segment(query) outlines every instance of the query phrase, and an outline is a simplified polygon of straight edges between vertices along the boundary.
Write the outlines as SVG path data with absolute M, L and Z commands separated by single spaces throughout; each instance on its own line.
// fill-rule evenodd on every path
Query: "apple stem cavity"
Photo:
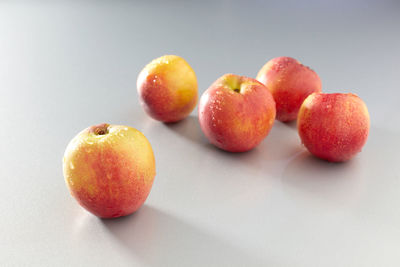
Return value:
M 238 77 L 232 74 L 227 74 L 225 78 L 224 76 L 224 82 L 226 87 L 227 87 L 233 91 L 237 93 L 241 93 L 242 92 L 241 87 L 242 89 L 242 82 L 241 77 Z
M 97 135 L 104 135 L 108 133 L 108 128 L 110 125 L 106 123 L 103 123 L 98 125 L 92 126 L 90 127 L 89 132 L 94 134 Z

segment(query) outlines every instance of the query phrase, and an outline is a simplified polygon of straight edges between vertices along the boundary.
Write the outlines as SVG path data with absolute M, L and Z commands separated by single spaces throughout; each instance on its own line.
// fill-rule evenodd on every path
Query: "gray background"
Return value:
M 291 266 L 400 266 L 400 198 L 399 135 L 400 5 L 398 1 L 342 1 L 329 3 L 318 1 L 297 1 L 274 3 L 221 1 L 215 2 L 153 1 L 17 2 L 6 1 L 0 2 L 0 138 L 1 142 L 0 167 L 0 266 L 7 266 Z M 149 118 L 140 107 L 136 91 L 136 79 L 139 72 L 150 60 L 164 54 L 177 54 L 184 57 L 197 73 L 200 93 L 222 74 L 230 72 L 253 77 L 268 59 L 278 56 L 293 56 L 314 69 L 321 76 L 324 92 L 356 92 L 367 104 L 371 117 L 370 137 L 361 154 L 345 164 L 331 164 L 312 158 L 300 144 L 295 123 L 285 124 L 276 122 L 270 134 L 259 147 L 248 153 L 236 154 L 225 153 L 209 145 L 198 126 L 197 111 L 179 124 L 165 125 Z M 81 129 L 103 122 L 133 126 L 142 131 L 150 140 L 156 155 L 157 174 L 153 188 L 145 205 L 135 215 L 115 220 L 100 220 L 82 209 L 68 193 L 62 174 L 62 157 L 67 144 Z

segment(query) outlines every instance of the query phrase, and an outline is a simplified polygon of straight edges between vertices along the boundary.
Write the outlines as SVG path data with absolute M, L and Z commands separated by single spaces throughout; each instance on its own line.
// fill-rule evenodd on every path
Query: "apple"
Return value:
M 153 151 L 149 142 L 141 132 L 131 127 L 104 123 L 87 128 L 74 137 L 67 147 L 63 159 L 63 171 L 65 180 L 72 196 L 77 200 L 80 205 L 98 217 L 109 218 L 124 216 L 135 212 L 145 201 L 151 189 L 155 175 L 155 161 Z
M 308 67 L 302 64 L 296 59 L 289 57 L 277 57 L 267 62 L 260 70 L 257 75 L 256 79 L 266 85 L 272 94 L 276 103 L 276 119 L 283 122 L 288 122 L 296 119 L 300 107 L 305 98 L 312 93 L 317 92 L 321 92 L 321 81 L 317 73 Z
M 202 95 L 199 104 L 199 120 L 201 128 L 205 135 L 211 143 L 221 149 L 232 152 L 242 152 L 250 150 L 259 144 L 268 134 L 274 122 L 276 113 L 275 107 L 275 103 L 271 94 L 263 84 L 254 79 L 248 77 L 231 74 L 225 74 L 214 82 Z
M 298 132 L 302 142 L 311 153 L 320 158 L 333 162 L 338 162 L 347 161 L 359 153 L 366 142 L 369 133 L 370 123 L 369 113 L 365 104 L 358 96 L 350 93 L 346 94 L 336 93 L 332 94 L 314 93 L 307 97 L 301 106 L 298 116 L 297 122 Z
M 189 64 L 181 57 L 174 55 L 165 55 L 150 62 L 140 73 L 137 80 L 137 88 L 141 103 L 145 111 L 154 119 L 167 123 L 182 120 L 190 114 L 196 106 L 198 97 L 198 90 L 197 79 L 195 73 Z

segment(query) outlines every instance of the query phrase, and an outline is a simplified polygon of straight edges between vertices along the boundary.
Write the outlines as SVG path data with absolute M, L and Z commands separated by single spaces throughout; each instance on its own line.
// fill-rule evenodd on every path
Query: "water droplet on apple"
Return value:
M 70 169 L 74 169 L 75 168 L 73 163 L 71 161 L 70 163 Z

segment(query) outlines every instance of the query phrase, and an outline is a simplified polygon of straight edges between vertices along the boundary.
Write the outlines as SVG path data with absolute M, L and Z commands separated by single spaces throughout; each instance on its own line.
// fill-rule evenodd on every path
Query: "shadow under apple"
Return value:
M 364 178 L 361 164 L 356 157 L 348 162 L 336 163 L 330 162 L 320 159 L 306 151 L 299 154 L 290 161 L 283 172 L 281 180 L 283 187 L 287 193 L 296 199 L 306 199 L 314 203 L 329 204 L 337 206 L 344 205 L 352 205 L 360 200 L 360 196 Z
M 207 144 L 208 142 L 202 131 L 197 117 L 191 115 L 178 122 L 172 123 L 164 123 L 165 127 L 174 132 L 180 136 L 186 138 L 186 139 L 195 143 L 203 144 Z
M 166 128 L 190 141 L 195 145 L 197 145 L 199 150 L 204 154 L 204 158 L 209 158 L 210 161 L 215 160 L 222 163 L 226 161 L 226 164 L 239 164 L 244 165 L 253 170 L 258 170 L 266 168 L 271 170 L 276 167 L 272 166 L 277 161 L 286 161 L 303 150 L 297 132 L 287 129 L 288 126 L 283 123 L 276 121 L 268 136 L 256 147 L 250 151 L 238 153 L 227 152 L 216 147 L 209 142 L 201 130 L 197 117 L 193 116 L 190 116 L 180 122 L 169 124 L 164 124 Z
M 291 129 L 297 132 L 297 120 L 293 120 L 288 122 L 283 122 L 277 121 L 274 123 L 279 123 L 286 127 Z
M 244 251 L 200 228 L 182 220 L 175 216 L 145 204 L 139 211 L 130 216 L 109 220 L 101 220 L 104 225 L 121 244 L 146 263 L 152 266 L 171 266 L 175 265 L 186 266 L 198 265 L 205 266 L 232 266 L 232 264 L 239 266 L 258 266 L 261 264 L 256 259 Z

